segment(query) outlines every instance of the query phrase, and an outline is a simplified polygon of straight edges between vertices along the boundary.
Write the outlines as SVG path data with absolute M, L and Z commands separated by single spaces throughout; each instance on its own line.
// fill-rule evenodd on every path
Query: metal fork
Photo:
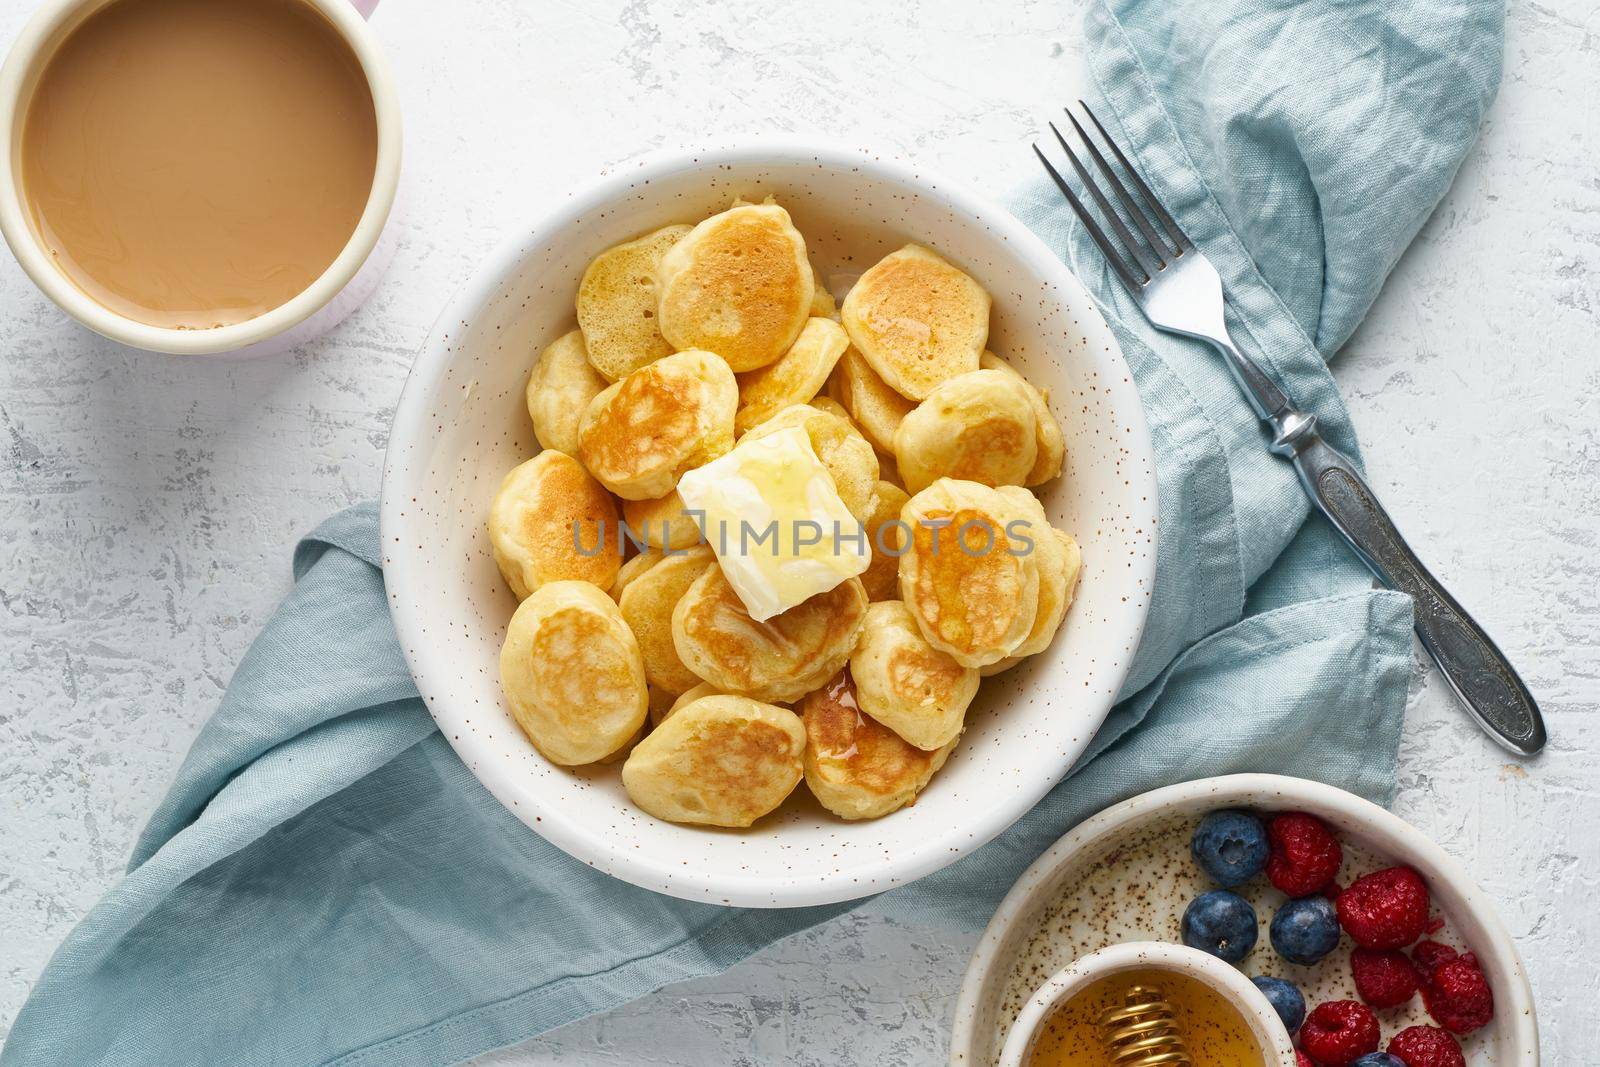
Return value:
M 1351 460 L 1320 437 L 1315 416 L 1299 410 L 1264 370 L 1235 346 L 1224 323 L 1225 298 L 1218 272 L 1186 235 L 1085 103 L 1078 103 L 1128 179 L 1126 184 L 1069 108 L 1066 114 L 1121 209 L 1121 214 L 1053 122 L 1049 126 L 1077 176 L 1116 239 L 1116 245 L 1037 143 L 1034 151 L 1132 297 L 1155 328 L 1208 342 L 1222 353 L 1247 400 L 1272 433 L 1270 450 L 1292 462 L 1308 496 L 1383 583 L 1408 594 L 1414 599 L 1416 632 L 1464 707 L 1493 739 L 1513 752 L 1531 756 L 1546 744 L 1546 731 L 1535 699 L 1499 648 L 1412 552 Z

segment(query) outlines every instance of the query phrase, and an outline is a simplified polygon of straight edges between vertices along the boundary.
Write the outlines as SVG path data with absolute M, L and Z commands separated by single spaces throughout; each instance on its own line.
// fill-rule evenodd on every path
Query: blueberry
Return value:
M 1283 979 L 1265 976 L 1258 976 L 1252 979 L 1253 984 L 1263 993 L 1276 1012 L 1291 1036 L 1298 1030 L 1306 1015 L 1306 1005 L 1303 995 L 1295 985 Z
M 1406 1067 L 1405 1062 L 1393 1055 L 1386 1052 L 1374 1052 L 1363 1055 L 1351 1062 L 1350 1067 Z
M 1258 935 L 1257 918 L 1253 907 L 1239 895 L 1225 890 L 1213 890 L 1200 895 L 1187 906 L 1182 921 L 1182 939 L 1185 945 L 1205 951 L 1227 962 L 1237 962 L 1243 959 L 1255 945 Z
M 1280 956 L 1292 963 L 1313 964 L 1333 950 L 1339 942 L 1340 930 L 1334 905 L 1320 895 L 1288 900 L 1277 910 L 1270 924 L 1271 943 Z
M 1206 815 L 1195 829 L 1191 842 L 1191 854 L 1196 864 L 1218 884 L 1230 888 L 1243 884 L 1261 873 L 1267 862 L 1269 847 L 1264 825 L 1256 816 L 1241 810 L 1223 810 Z

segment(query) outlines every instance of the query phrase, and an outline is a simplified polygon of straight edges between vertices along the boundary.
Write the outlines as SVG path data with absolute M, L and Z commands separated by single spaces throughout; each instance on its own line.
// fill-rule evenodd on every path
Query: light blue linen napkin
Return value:
M 721 970 L 766 944 L 852 906 L 780 911 L 729 910 L 643 892 L 573 861 L 518 823 L 476 783 L 435 730 L 410 682 L 386 613 L 374 507 L 337 514 L 296 550 L 294 589 L 247 656 L 135 850 L 128 874 L 68 938 L 38 982 L 0 1055 L 3 1064 L 442 1064 L 515 1042 L 676 981 Z M 1342 449 L 1355 449 L 1350 423 L 1323 362 L 1357 325 L 1391 266 L 1446 188 L 1497 86 L 1502 28 L 1500 0 L 1275 0 L 1101 0 L 1086 24 L 1098 112 L 1137 152 L 1144 172 L 1226 279 L 1239 343 L 1271 368 Z M 1326 781 L 1387 802 L 1410 661 L 1410 601 L 1380 590 L 1307 507 L 1288 467 L 1266 454 L 1258 427 L 1218 360 L 1205 348 L 1149 332 L 1051 190 L 1039 184 L 1016 199 L 1018 213 L 1057 247 L 1104 303 L 1137 378 L 1160 458 L 1160 556 L 1151 622 L 1123 699 L 1072 776 L 999 839 L 942 872 L 865 904 L 916 922 L 979 928 L 1021 868 L 1074 823 L 1115 800 L 1176 780 L 1244 770 L 1280 771 Z

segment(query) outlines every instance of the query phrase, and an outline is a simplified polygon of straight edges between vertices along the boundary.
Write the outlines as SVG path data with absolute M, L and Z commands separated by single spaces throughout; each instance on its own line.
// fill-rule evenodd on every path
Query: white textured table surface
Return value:
M 377 297 L 332 336 L 286 359 L 246 364 L 182 362 L 117 348 L 68 323 L 4 256 L 0 274 L 0 1037 L 57 943 L 118 876 L 131 845 L 246 647 L 287 587 L 291 544 L 328 512 L 377 493 L 387 424 L 412 356 L 451 289 L 506 230 L 602 168 L 646 149 L 775 130 L 821 134 L 903 153 L 998 193 L 1031 170 L 1026 144 L 1069 93 L 1081 53 L 1078 2 L 1039 0 L 987 4 L 818 0 L 802 5 L 590 0 L 562 2 L 387 0 L 375 23 L 401 77 L 408 137 L 405 242 Z M 1600 975 L 1586 947 L 1600 942 L 1600 448 L 1600 111 L 1600 4 L 1512 4 L 1503 92 L 1453 191 L 1393 276 L 1368 321 L 1335 363 L 1364 441 L 1371 477 L 1415 545 L 1518 662 L 1546 710 L 1553 741 L 1539 761 L 1521 767 L 1493 748 L 1452 704 L 1433 672 L 1419 672 L 1408 709 L 1398 810 L 1455 854 L 1496 899 L 1532 973 L 1549 1063 L 1592 1062 L 1600 1035 Z M 721 976 L 676 987 L 491 1058 L 517 1064 L 930 1063 L 943 1057 L 949 1018 L 972 939 L 851 916 L 779 945 Z M 32 4 L 18 0 L 0 9 L 0 41 L 12 40 Z

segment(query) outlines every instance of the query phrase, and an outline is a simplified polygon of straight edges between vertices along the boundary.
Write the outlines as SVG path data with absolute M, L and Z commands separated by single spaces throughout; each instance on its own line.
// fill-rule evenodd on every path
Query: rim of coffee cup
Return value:
M 378 134 L 373 184 L 361 218 L 339 255 L 309 286 L 285 303 L 244 322 L 206 329 L 181 329 L 155 326 L 123 316 L 94 300 L 58 269 L 31 222 L 20 179 L 20 136 L 31 95 L 45 66 L 66 34 L 96 11 L 115 0 L 48 0 L 24 27 L 0 68 L 0 142 L 6 149 L 5 165 L 0 167 L 0 231 L 25 272 L 43 292 L 74 319 L 103 336 L 132 347 L 179 355 L 212 355 L 235 352 L 285 334 L 325 307 L 354 279 L 373 252 L 394 205 L 399 182 L 402 136 L 398 97 L 389 64 L 353 0 L 301 0 L 324 15 L 357 57 L 371 91 Z

